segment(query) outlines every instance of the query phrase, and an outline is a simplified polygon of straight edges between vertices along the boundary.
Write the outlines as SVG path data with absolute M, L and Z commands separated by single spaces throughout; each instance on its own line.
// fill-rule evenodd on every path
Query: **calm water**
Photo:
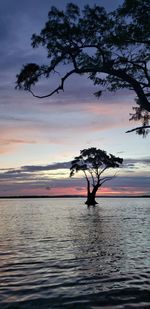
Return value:
M 81 309 L 112 308 L 122 309 L 131 308 L 150 308 L 150 199 L 99 199 L 99 206 L 88 208 L 84 205 L 84 199 L 32 199 L 0 200 L 0 309 L 22 309 L 77 308 Z

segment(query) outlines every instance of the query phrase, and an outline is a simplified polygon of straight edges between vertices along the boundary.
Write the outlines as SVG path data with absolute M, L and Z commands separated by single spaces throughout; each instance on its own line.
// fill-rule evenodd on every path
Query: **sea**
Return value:
M 86 207 L 84 198 L 36 198 L 17 199 L 0 199 L 0 309 L 39 309 L 64 308 L 93 309 L 100 308 L 111 309 L 150 308 L 150 198 L 97 198 L 99 205 Z

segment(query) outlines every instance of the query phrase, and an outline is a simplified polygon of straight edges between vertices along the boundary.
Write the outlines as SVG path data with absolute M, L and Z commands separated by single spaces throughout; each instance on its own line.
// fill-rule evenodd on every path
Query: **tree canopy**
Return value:
M 116 157 L 115 156 L 111 154 L 107 154 L 106 151 L 92 147 L 93 148 L 84 149 L 80 151 L 80 155 L 74 158 L 75 159 L 71 162 L 70 173 L 70 177 L 74 176 L 76 172 L 83 172 L 87 182 L 87 202 L 85 202 L 89 205 L 93 205 L 96 203 L 95 200 L 96 193 L 101 186 L 107 181 L 111 180 L 114 176 L 108 176 L 102 177 L 102 174 L 107 170 L 111 168 L 117 168 L 122 164 L 123 160 L 122 158 Z M 92 186 L 92 191 L 91 189 Z
M 149 72 L 150 50 L 150 0 L 125 0 L 124 3 L 112 12 L 107 12 L 104 7 L 95 5 L 91 7 L 87 4 L 81 12 L 77 5 L 70 3 L 66 6 L 66 10 L 60 10 L 53 6 L 48 14 L 48 20 L 39 35 L 33 33 L 32 40 L 33 49 L 41 45 L 47 50 L 48 64 L 39 65 L 35 63 L 30 63 L 25 65 L 17 76 L 17 88 L 31 92 L 35 97 L 42 98 L 48 97 L 63 90 L 65 83 L 70 76 L 74 74 L 82 75 L 86 74 L 99 89 L 95 94 L 99 98 L 105 88 L 110 91 L 116 91 L 119 89 L 128 89 L 134 92 L 136 96 L 135 98 L 137 105 L 133 109 L 130 119 L 137 121 L 142 120 L 142 126 L 133 129 L 139 134 L 146 135 L 148 132 L 150 116 L 150 76 Z M 49 91 L 49 93 L 39 96 L 33 92 L 33 87 L 42 77 L 47 78 L 52 78 L 53 74 L 59 74 L 62 63 L 66 69 L 64 75 L 60 76 L 60 82 L 56 88 Z

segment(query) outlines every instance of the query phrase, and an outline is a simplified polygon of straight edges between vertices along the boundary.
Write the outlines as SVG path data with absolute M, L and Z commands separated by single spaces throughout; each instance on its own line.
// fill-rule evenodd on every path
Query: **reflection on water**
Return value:
M 28 309 L 68 308 L 116 308 L 120 309 L 131 308 L 150 308 L 150 214 L 149 199 L 108 199 L 102 198 L 98 206 L 86 208 L 82 199 L 54 199 L 0 200 L 0 296 L 0 308 Z

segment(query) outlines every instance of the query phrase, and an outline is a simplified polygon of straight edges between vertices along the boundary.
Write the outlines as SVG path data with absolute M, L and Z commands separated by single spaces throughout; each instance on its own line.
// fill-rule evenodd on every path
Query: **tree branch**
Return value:
M 101 185 L 105 182 L 110 180 L 116 177 L 116 174 L 111 177 L 105 177 L 102 179 L 100 180 L 102 180 L 100 184 Z
M 64 75 L 61 79 L 61 84 L 54 90 L 48 94 L 47 95 L 39 96 L 34 94 L 34 93 L 30 88 L 29 91 L 34 97 L 39 98 L 46 98 L 51 96 L 56 93 L 60 93 L 59 92 L 61 89 L 63 92 L 64 88 L 64 83 L 67 78 L 71 75 L 77 71 L 74 69 Z
M 92 172 L 89 168 L 89 172 L 91 176 L 92 180 L 92 184 L 94 187 L 95 183 L 95 180 Z
M 149 129 L 150 127 L 150 125 L 146 125 L 148 126 L 142 126 L 134 128 L 125 132 L 125 133 L 129 133 L 135 131 L 143 129 Z
M 87 181 L 88 183 L 89 181 L 88 176 L 87 175 L 85 171 L 86 170 L 83 170 L 85 177 Z
M 134 78 L 128 74 L 123 70 L 119 69 L 118 70 L 111 68 L 106 69 L 106 71 L 104 67 L 104 69 L 105 73 L 110 74 L 114 76 L 116 76 L 120 78 L 128 83 L 132 86 L 140 101 L 140 105 L 146 110 L 149 112 L 150 112 L 150 104 L 139 82 L 137 82 L 135 78 Z
M 115 69 L 112 67 L 112 63 L 108 63 L 103 63 L 103 65 L 99 68 L 98 69 L 97 65 L 92 65 L 91 67 L 83 68 L 75 72 L 80 74 L 83 73 L 104 73 L 109 74 L 115 77 L 117 77 L 124 81 L 125 81 L 130 85 L 131 85 L 133 90 L 134 90 L 138 97 L 139 98 L 141 107 L 142 107 L 149 112 L 150 112 L 150 103 L 147 98 L 139 82 L 137 82 L 137 80 L 130 75 L 126 73 L 127 72 L 123 69 Z
M 109 168 L 110 167 L 106 166 L 99 172 L 98 177 L 99 179 L 100 177 L 100 176 L 105 170 Z

